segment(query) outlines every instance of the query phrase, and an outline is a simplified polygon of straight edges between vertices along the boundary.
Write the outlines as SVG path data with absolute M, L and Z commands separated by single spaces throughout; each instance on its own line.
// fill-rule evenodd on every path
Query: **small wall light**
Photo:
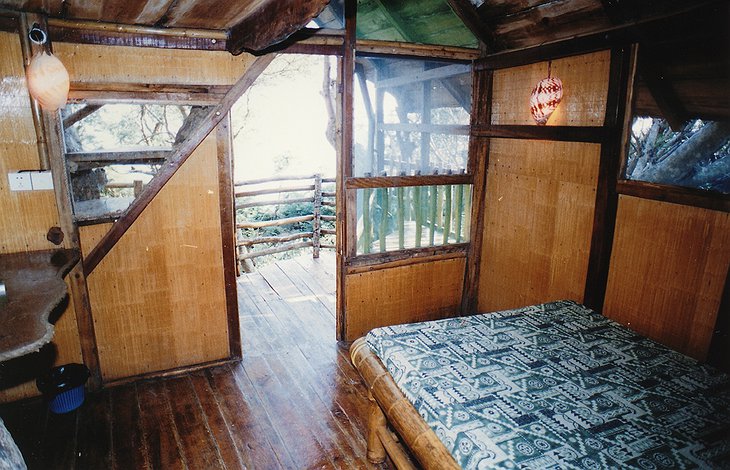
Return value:
M 29 39 L 34 43 L 43 47 L 31 59 L 26 71 L 27 80 L 29 92 L 45 110 L 54 111 L 64 106 L 67 102 L 70 84 L 69 74 L 60 60 L 47 50 L 47 33 L 35 24 L 29 32 Z
M 551 60 L 548 64 L 548 76 L 540 81 L 534 88 L 531 94 L 530 101 L 530 108 L 531 114 L 538 125 L 545 125 L 551 115 L 559 105 L 563 95 L 563 85 L 561 80 L 556 77 L 551 77 Z

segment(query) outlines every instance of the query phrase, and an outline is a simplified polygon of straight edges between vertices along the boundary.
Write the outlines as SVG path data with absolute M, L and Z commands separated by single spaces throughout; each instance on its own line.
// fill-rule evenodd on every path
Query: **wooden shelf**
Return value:
M 60 249 L 54 250 L 0 255 L 0 281 L 5 284 L 5 296 L 0 298 L 0 362 L 15 358 L 38 350 L 53 339 L 54 327 L 49 321 L 49 315 L 67 296 L 66 285 L 63 278 L 80 259 L 79 253 L 74 250 Z

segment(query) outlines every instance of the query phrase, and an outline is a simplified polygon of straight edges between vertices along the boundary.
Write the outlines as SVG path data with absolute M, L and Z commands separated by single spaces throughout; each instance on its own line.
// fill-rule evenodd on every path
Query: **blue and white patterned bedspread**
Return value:
M 367 336 L 367 341 L 391 373 L 396 383 L 464 469 L 507 468 L 636 468 L 641 469 L 730 468 L 730 377 L 641 336 L 569 300 L 507 311 L 374 329 Z

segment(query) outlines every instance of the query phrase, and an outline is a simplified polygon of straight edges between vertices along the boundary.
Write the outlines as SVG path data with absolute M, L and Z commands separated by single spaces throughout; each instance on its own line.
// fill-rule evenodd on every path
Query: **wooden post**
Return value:
M 406 209 L 405 198 L 405 188 L 401 186 L 397 188 L 397 203 L 398 207 L 397 209 L 398 213 L 397 215 L 399 235 L 399 249 L 404 249 L 405 245 L 404 241 L 405 229 L 405 213 Z M 401 172 L 401 176 L 405 176 L 405 172 Z
M 313 214 L 314 218 L 312 224 L 313 232 L 312 236 L 313 250 L 313 258 L 319 258 L 320 252 L 321 222 L 322 189 L 322 179 L 321 174 L 314 174 L 314 193 Z
M 372 190 L 369 187 L 362 190 L 363 197 L 362 204 L 362 212 L 363 226 L 362 239 L 363 253 L 370 253 L 371 249 L 372 240 L 371 236 L 372 232 L 372 224 L 370 207 Z
M 134 198 L 138 197 L 141 193 L 143 189 L 143 182 L 140 180 L 136 180 L 132 183 L 134 184 L 133 188 L 134 192 Z
M 434 245 L 435 237 L 436 223 L 438 207 L 438 187 L 434 185 L 435 186 L 430 186 L 430 203 L 429 207 L 430 213 L 430 222 L 429 243 L 430 247 Z M 438 170 L 434 170 L 434 175 L 438 174 Z
M 423 218 L 422 204 L 421 187 L 416 185 L 413 189 L 413 201 L 414 207 L 416 228 L 415 229 L 415 247 L 420 249 L 421 245 Z
M 449 243 L 449 239 L 451 227 L 452 207 L 452 185 L 446 185 L 444 189 L 445 195 L 444 207 L 443 224 L 443 244 L 445 245 Z
M 381 202 L 381 215 L 379 229 L 379 242 L 380 252 L 385 252 L 387 248 L 386 245 L 387 227 L 389 207 L 389 195 L 388 188 L 380 188 Z
M 455 221 L 456 243 L 460 243 L 462 240 L 462 217 L 464 206 L 463 200 L 465 185 L 459 184 L 461 185 L 456 185 L 455 204 Z

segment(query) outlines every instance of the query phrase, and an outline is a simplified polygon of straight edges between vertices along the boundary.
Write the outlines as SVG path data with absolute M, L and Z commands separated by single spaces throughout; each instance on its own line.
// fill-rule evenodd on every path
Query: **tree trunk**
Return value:
M 725 143 L 730 135 L 730 122 L 709 122 L 680 146 L 669 156 L 656 165 L 649 167 L 640 175 L 639 179 L 662 184 L 675 184 L 692 179 L 696 170 L 697 164 L 702 160 L 707 158 Z

